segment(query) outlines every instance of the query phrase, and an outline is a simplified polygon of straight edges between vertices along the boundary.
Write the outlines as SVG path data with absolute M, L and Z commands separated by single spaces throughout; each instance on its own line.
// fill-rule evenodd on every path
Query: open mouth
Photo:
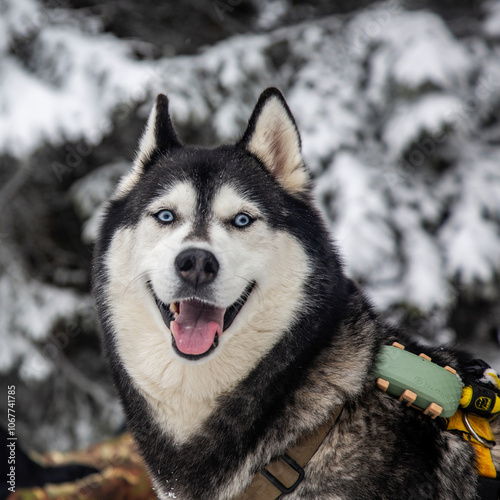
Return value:
M 251 282 L 236 302 L 226 309 L 195 298 L 184 299 L 170 304 L 163 303 L 155 294 L 149 282 L 149 287 L 152 292 L 163 319 L 172 334 L 172 345 L 178 355 L 190 360 L 198 360 L 208 355 L 219 346 L 219 336 L 230 327 L 236 317 L 246 302 L 256 283 Z

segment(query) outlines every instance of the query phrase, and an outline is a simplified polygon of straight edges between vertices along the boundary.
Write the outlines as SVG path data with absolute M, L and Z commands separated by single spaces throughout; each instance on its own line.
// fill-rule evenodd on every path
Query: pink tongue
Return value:
M 199 355 L 204 353 L 209 350 L 213 343 L 216 335 L 222 333 L 225 309 L 216 307 L 196 300 L 186 300 L 179 303 L 179 314 L 175 321 L 170 322 L 170 327 L 171 331 L 174 336 L 177 348 L 184 354 Z

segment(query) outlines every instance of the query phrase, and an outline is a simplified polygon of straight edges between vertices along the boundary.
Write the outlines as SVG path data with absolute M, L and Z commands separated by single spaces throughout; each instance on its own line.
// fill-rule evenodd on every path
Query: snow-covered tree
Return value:
M 298 22 L 298 8 L 288 1 L 248 2 L 255 13 L 254 32 L 227 36 L 228 26 L 240 28 L 237 2 L 215 2 L 199 15 L 220 25 L 226 39 L 193 53 L 173 56 L 143 40 L 121 38 L 107 31 L 102 18 L 87 10 L 70 9 L 64 1 L 0 0 L 0 242 L 0 376 L 18 385 L 19 429 L 37 448 L 80 446 L 109 432 L 120 420 L 120 413 L 99 352 L 97 327 L 88 290 L 90 249 L 95 238 L 101 207 L 130 163 L 141 129 L 157 92 L 169 94 L 174 123 L 185 141 L 210 145 L 238 138 L 261 91 L 269 84 L 282 89 L 301 129 L 304 155 L 317 182 L 317 194 L 345 260 L 348 273 L 364 285 L 378 308 L 388 319 L 401 321 L 428 340 L 444 341 L 456 339 L 486 343 L 498 334 L 500 319 L 500 69 L 500 10 L 496 2 L 480 4 L 467 13 L 473 21 L 467 30 L 450 18 L 428 10 L 408 10 L 398 1 L 373 4 L 360 10 Z M 480 353 L 498 365 L 498 357 L 492 351 Z

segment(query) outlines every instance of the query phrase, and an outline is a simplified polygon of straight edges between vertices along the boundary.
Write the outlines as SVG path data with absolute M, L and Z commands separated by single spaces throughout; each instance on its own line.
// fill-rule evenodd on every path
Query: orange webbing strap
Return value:
M 291 447 L 282 455 L 264 467 L 256 474 L 247 490 L 243 493 L 233 498 L 233 500 L 274 500 L 285 494 L 289 493 L 295 490 L 304 477 L 304 468 L 319 448 L 339 417 L 342 407 L 340 407 L 335 412 L 331 419 L 312 433 L 299 440 L 295 445 Z
M 492 458 L 490 449 L 495 445 L 494 435 L 489 422 L 487 419 L 471 413 L 465 413 L 461 410 L 457 410 L 455 414 L 448 419 L 447 430 L 452 431 L 459 432 L 464 440 L 469 441 L 473 446 L 476 456 L 476 468 L 479 475 L 488 478 L 497 478 L 497 473 Z

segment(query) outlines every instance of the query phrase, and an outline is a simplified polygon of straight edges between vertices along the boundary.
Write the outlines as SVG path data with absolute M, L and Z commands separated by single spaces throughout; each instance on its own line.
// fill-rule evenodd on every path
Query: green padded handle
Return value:
M 388 387 L 384 387 L 387 393 L 400 398 L 406 390 L 412 391 L 417 397 L 411 404 L 425 411 L 433 403 L 442 408 L 438 416 L 446 418 L 451 417 L 457 411 L 462 394 L 462 384 L 457 375 L 430 361 L 430 358 L 418 356 L 403 349 L 403 347 L 383 346 L 380 353 L 375 369 L 375 377 L 389 383 Z

